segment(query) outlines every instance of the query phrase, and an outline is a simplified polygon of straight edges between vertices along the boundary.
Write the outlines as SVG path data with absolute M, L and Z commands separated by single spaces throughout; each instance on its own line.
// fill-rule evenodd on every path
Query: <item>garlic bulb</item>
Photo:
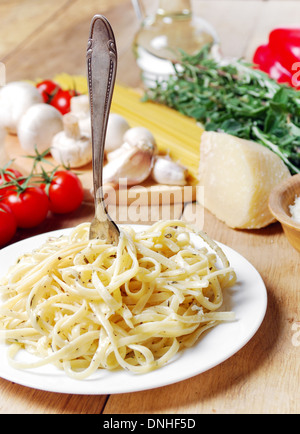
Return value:
M 120 147 L 124 142 L 123 138 L 125 133 L 130 127 L 126 119 L 120 115 L 114 113 L 110 113 L 107 128 L 105 147 L 105 152 L 111 152 Z
M 56 161 L 61 164 L 71 168 L 75 168 L 83 166 L 92 161 L 92 143 L 90 137 L 83 136 L 80 130 L 79 125 L 78 118 L 70 113 L 64 116 L 64 130 L 55 135 L 52 141 L 51 154 Z
M 152 146 L 156 148 L 156 143 L 155 139 L 153 135 L 147 128 L 141 127 L 135 127 L 131 128 L 124 134 L 123 141 L 126 142 L 132 146 L 141 145 L 145 144 L 149 146 Z
M 41 153 L 51 147 L 52 140 L 55 135 L 56 134 L 63 129 L 63 117 L 57 109 L 50 105 L 43 103 L 39 104 L 36 104 L 32 106 L 24 113 L 19 122 L 17 133 L 21 147 L 29 154 L 34 154 L 36 148 Z
M 173 161 L 171 158 L 162 156 L 156 156 L 153 166 L 152 172 L 151 174 L 153 179 L 159 184 L 172 185 L 176 185 L 183 186 L 187 184 L 187 179 L 188 171 L 185 167 L 178 163 Z
M 108 162 L 109 162 L 117 158 L 121 157 L 126 149 L 130 149 L 134 146 L 132 146 L 125 142 L 120 148 L 118 148 L 115 150 L 106 154 L 106 158 Z
M 110 159 L 103 169 L 103 183 L 114 183 L 118 184 L 121 179 L 126 179 L 127 186 L 139 184 L 146 180 L 150 176 L 153 161 L 154 149 L 153 145 L 147 146 L 149 145 L 144 144 L 140 146 L 132 146 L 125 143 L 122 147 L 115 152 L 119 151 L 115 157 Z
M 4 86 L 0 91 L 0 118 L 3 126 L 10 134 L 16 134 L 18 125 L 21 118 L 30 107 L 35 104 L 43 103 L 43 99 L 37 88 L 32 84 L 25 82 L 11 82 Z

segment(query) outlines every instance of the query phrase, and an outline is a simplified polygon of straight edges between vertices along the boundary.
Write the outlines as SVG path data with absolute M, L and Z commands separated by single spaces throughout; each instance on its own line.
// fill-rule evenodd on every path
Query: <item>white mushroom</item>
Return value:
M 34 85 L 27 82 L 11 82 L 4 86 L 0 91 L 0 118 L 3 126 L 10 134 L 16 134 L 19 121 L 28 108 L 35 104 L 43 103 L 43 99 L 39 91 Z
M 153 179 L 159 184 L 172 185 L 176 185 L 183 186 L 187 184 L 188 169 L 178 163 L 173 161 L 171 158 L 162 156 L 156 156 L 153 166 L 152 172 L 151 174 Z
M 146 180 L 149 176 L 151 172 L 155 147 L 150 144 L 144 144 L 132 146 L 125 142 L 118 151 L 118 155 L 115 155 L 115 158 L 110 159 L 108 163 L 104 166 L 103 173 L 103 183 L 113 183 L 118 184 L 122 180 L 126 179 L 127 186 L 139 184 Z
M 120 115 L 114 113 L 110 113 L 108 123 L 106 136 L 105 151 L 107 152 L 111 152 L 120 147 L 124 142 L 123 138 L 126 132 L 130 127 L 126 119 Z
M 90 137 L 82 135 L 79 127 L 78 118 L 70 113 L 64 116 L 64 130 L 55 135 L 52 141 L 51 154 L 56 161 L 60 164 L 73 168 L 84 166 L 92 160 L 92 143 Z
M 88 117 L 79 119 L 78 121 L 80 130 L 82 135 L 89 137 L 91 137 L 91 120 L 90 116 Z
M 75 115 L 79 119 L 85 119 L 90 117 L 90 105 L 89 96 L 85 94 L 84 94 L 72 97 L 70 105 L 71 113 Z
M 85 94 L 74 96 L 71 100 L 71 108 L 70 113 L 74 115 L 78 118 L 79 127 L 82 135 L 84 136 L 91 137 L 91 128 L 90 107 L 90 103 L 89 96 Z
M 20 144 L 25 151 L 30 154 L 34 154 L 36 148 L 41 153 L 51 147 L 53 137 L 60 131 L 63 130 L 63 117 L 57 109 L 50 105 L 43 103 L 39 104 L 36 104 L 32 106 L 24 113 L 19 122 L 17 131 Z
M 106 136 L 105 151 L 107 153 L 112 152 L 120 147 L 124 143 L 123 138 L 125 133 L 130 127 L 126 119 L 119 115 L 112 112 L 109 116 Z M 84 117 L 82 111 L 79 117 L 79 124 L 82 134 L 86 135 L 91 137 L 91 120 L 90 115 Z

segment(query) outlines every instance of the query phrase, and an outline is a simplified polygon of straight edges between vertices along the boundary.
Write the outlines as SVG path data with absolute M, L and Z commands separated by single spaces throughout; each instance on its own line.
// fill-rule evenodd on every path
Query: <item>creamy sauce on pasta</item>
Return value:
M 235 283 L 236 276 L 222 250 L 202 232 L 198 233 L 181 221 L 157 222 L 144 232 L 136 232 L 130 227 L 122 228 L 118 246 L 109 245 L 102 241 L 89 239 L 89 224 L 85 223 L 77 227 L 67 236 L 49 239 L 43 246 L 29 254 L 23 255 L 0 282 L 3 303 L 0 307 L 0 334 L 9 345 L 8 355 L 11 365 L 18 369 L 27 369 L 52 364 L 65 371 L 67 375 L 77 379 L 85 379 L 99 369 L 113 370 L 123 368 L 135 373 L 145 373 L 165 365 L 180 351 L 193 345 L 205 331 L 224 321 L 234 320 L 233 312 L 220 312 L 223 302 L 223 291 Z M 20 349 L 39 357 L 31 363 L 22 362 L 16 356 Z M 196 248 L 193 239 L 198 235 L 214 249 Z M 216 266 L 218 256 L 222 260 L 223 267 Z

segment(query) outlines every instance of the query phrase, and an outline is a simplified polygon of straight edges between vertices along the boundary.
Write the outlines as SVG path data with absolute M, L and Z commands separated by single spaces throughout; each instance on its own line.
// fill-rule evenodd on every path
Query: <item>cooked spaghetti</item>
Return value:
M 62 369 L 70 376 L 77 379 L 87 378 L 99 369 L 112 370 L 122 368 L 135 373 L 145 373 L 163 366 L 181 350 L 192 346 L 205 331 L 224 321 L 232 321 L 234 313 L 219 311 L 223 303 L 223 290 L 235 284 L 236 276 L 222 250 L 202 232 L 198 233 L 181 221 L 157 222 L 144 232 L 135 232 L 132 227 L 122 227 L 119 244 L 114 246 L 98 240 L 89 240 L 89 224 L 85 223 L 72 230 L 68 236 L 49 238 L 45 244 L 31 253 L 21 256 L 1 281 L 2 304 L 0 308 L 0 334 L 9 345 L 8 355 L 11 365 L 19 369 L 33 368 L 52 363 Z M 31 363 L 25 362 L 16 355 L 22 349 L 37 356 Z M 209 245 L 197 248 L 194 241 L 200 236 Z M 217 266 L 218 256 L 223 266 Z

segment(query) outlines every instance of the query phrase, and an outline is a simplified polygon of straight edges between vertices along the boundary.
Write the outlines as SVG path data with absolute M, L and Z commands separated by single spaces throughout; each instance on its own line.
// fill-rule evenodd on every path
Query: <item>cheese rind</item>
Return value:
M 199 194 L 198 201 L 219 219 L 226 223 L 229 227 L 243 229 L 256 229 L 264 227 L 274 222 L 274 218 L 270 212 L 268 206 L 269 195 L 273 188 L 286 179 L 291 176 L 289 170 L 277 155 L 262 145 L 223 133 L 209 132 L 204 132 L 201 139 L 200 150 L 199 185 L 204 187 L 204 196 Z

